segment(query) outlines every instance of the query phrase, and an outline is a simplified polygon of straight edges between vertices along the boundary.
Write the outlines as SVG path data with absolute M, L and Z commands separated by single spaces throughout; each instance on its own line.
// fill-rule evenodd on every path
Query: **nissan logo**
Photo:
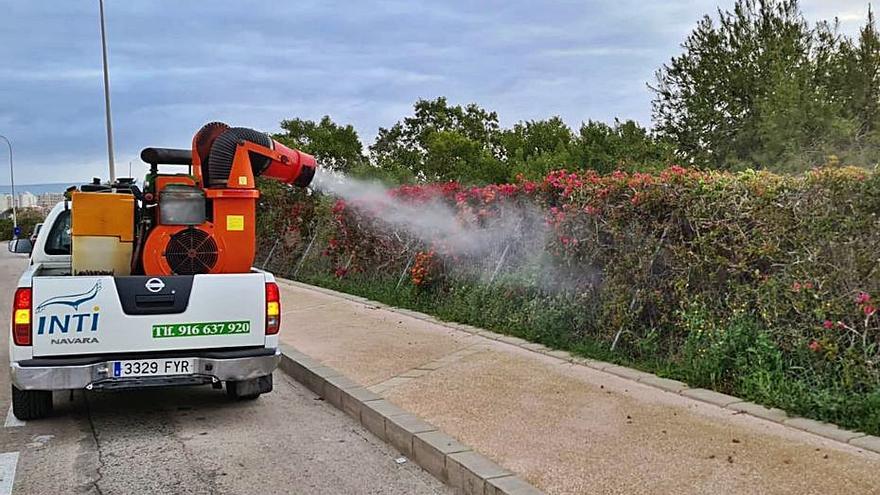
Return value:
M 165 286 L 164 282 L 158 278 L 150 278 L 145 284 L 145 288 L 149 291 L 153 293 L 159 292 L 163 290 Z

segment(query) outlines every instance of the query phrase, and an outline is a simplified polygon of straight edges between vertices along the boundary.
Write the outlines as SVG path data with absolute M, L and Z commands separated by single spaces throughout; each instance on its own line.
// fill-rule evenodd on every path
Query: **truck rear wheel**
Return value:
M 271 392 L 273 388 L 272 374 L 252 379 L 239 381 L 226 381 L 226 392 L 229 397 L 236 400 L 252 400 L 257 398 L 263 393 Z
M 52 395 L 52 391 L 34 390 L 21 390 L 12 385 L 12 398 L 13 412 L 14 416 L 20 420 L 30 420 L 43 418 L 49 416 L 53 410 Z

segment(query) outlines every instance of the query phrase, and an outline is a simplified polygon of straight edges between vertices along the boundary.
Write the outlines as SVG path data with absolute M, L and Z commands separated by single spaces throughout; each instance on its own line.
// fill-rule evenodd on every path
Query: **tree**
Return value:
M 428 176 L 436 177 L 440 180 L 453 180 L 465 183 L 475 183 L 479 184 L 508 182 L 510 178 L 504 164 L 496 158 L 480 143 L 457 132 L 451 131 L 435 131 L 428 135 L 426 145 L 426 153 L 423 171 Z
M 534 120 L 515 123 L 512 129 L 506 129 L 502 131 L 500 138 L 502 159 L 506 162 L 508 170 L 508 179 L 520 174 L 530 179 L 537 179 L 545 175 L 548 171 L 572 166 L 570 147 L 574 137 L 572 131 L 557 115 L 546 120 Z
M 829 150 L 841 147 L 851 133 L 852 126 L 830 84 L 841 76 L 832 62 L 838 60 L 841 44 L 835 29 L 824 23 L 811 30 L 801 13 L 797 0 L 737 0 L 732 11 L 718 11 L 718 25 L 708 16 L 704 17 L 682 45 L 684 52 L 657 70 L 654 87 L 653 116 L 658 133 L 673 140 L 682 156 L 694 164 L 716 168 L 732 168 L 768 166 L 786 169 L 801 169 L 821 163 Z
M 859 115 L 860 127 L 863 132 L 868 133 L 880 129 L 880 33 L 878 33 L 873 11 L 869 7 L 866 25 L 860 31 L 859 42 L 855 52 L 855 66 L 852 74 L 854 91 L 851 106 L 854 112 Z
M 474 173 L 475 168 L 487 165 L 486 159 L 499 160 L 500 150 L 499 142 L 500 130 L 496 113 L 487 111 L 474 104 L 450 106 L 444 96 L 433 100 L 418 100 L 414 106 L 414 115 L 403 119 L 390 128 L 380 128 L 376 141 L 370 148 L 371 156 L 377 167 L 384 168 L 401 167 L 409 171 L 415 179 L 428 181 L 443 180 L 478 181 L 485 175 L 481 171 Z
M 27 238 L 33 233 L 36 224 L 44 221 L 45 215 L 39 211 L 33 208 L 19 208 L 17 212 L 17 221 L 22 233 L 21 237 Z M 2 213 L 3 218 L 0 221 L 0 240 L 8 240 L 13 238 L 13 222 L 11 216 L 11 208 Z
M 504 158 L 513 161 L 528 161 L 540 156 L 554 153 L 561 148 L 567 147 L 573 139 L 573 134 L 571 130 L 557 115 L 547 120 L 535 120 L 517 123 L 510 129 L 502 131 L 500 140 Z
M 872 143 L 875 147 L 880 144 L 878 137 L 880 133 L 880 33 L 878 33 L 873 11 L 869 6 L 866 23 L 860 31 L 857 45 L 847 43 L 845 77 L 841 80 L 846 81 L 844 97 L 849 114 L 856 120 L 858 128 L 858 137 L 861 145 L 867 142 Z
M 634 121 L 628 120 L 622 123 L 616 119 L 614 125 L 610 126 L 602 122 L 590 121 L 582 125 L 575 140 L 573 141 L 571 154 L 575 163 L 581 168 L 594 169 L 604 174 L 617 169 L 631 171 L 658 169 L 672 162 L 672 148 L 665 142 L 658 139 Z
M 307 153 L 314 155 L 320 166 L 343 172 L 347 172 L 364 164 L 366 158 L 363 153 L 363 147 L 355 130 L 351 125 L 342 126 L 333 122 L 329 116 L 325 116 L 318 122 L 297 118 L 280 122 L 284 132 L 272 136 L 283 144 L 299 149 Z

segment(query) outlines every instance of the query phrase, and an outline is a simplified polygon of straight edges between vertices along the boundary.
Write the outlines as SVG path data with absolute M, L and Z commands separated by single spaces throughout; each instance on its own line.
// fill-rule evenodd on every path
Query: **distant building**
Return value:
M 38 197 L 30 192 L 23 192 L 18 195 L 18 199 L 17 206 L 20 208 L 24 208 L 37 207 L 38 203 Z
M 44 193 L 37 196 L 37 207 L 42 210 L 48 211 L 64 199 L 64 193 Z
M 28 191 L 17 194 L 17 199 L 15 206 L 20 210 L 30 208 L 35 209 L 43 214 L 48 213 L 48 211 L 64 198 L 63 193 L 43 193 L 36 195 Z M 0 194 L 0 215 L 4 218 L 11 216 L 11 210 L 13 206 L 13 196 L 10 194 Z

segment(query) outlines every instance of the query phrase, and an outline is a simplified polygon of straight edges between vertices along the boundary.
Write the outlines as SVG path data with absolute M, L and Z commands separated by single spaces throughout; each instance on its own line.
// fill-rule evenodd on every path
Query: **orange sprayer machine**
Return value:
M 273 140 L 265 133 L 215 122 L 207 124 L 194 135 L 191 150 L 145 148 L 140 157 L 151 167 L 142 191 L 129 182 L 107 186 L 96 186 L 73 193 L 72 241 L 74 274 L 96 273 L 160 275 L 190 275 L 208 273 L 248 273 L 255 257 L 255 224 L 256 202 L 260 195 L 254 179 L 260 176 L 307 188 L 315 174 L 316 162 L 312 156 L 289 148 Z M 190 174 L 159 173 L 158 165 L 189 165 Z

